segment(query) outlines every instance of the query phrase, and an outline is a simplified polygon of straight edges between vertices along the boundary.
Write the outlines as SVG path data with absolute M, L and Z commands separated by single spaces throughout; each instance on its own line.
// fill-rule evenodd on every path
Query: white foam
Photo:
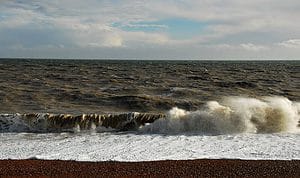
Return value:
M 144 127 L 140 129 L 141 132 L 160 133 L 200 132 L 206 134 L 221 134 L 244 133 L 266 133 L 289 132 L 294 133 L 299 132 L 299 127 L 297 126 L 300 119 L 300 114 L 299 103 L 291 101 L 283 97 L 266 97 L 261 99 L 237 97 L 228 97 L 220 102 L 212 101 L 207 102 L 205 107 L 199 110 L 190 112 L 176 107 L 168 112 L 166 119 L 157 120 L 152 124 Z
M 25 159 L 29 158 L 48 159 L 74 160 L 83 161 L 107 161 L 111 160 L 120 161 L 139 161 L 162 160 L 173 160 L 192 159 L 211 158 L 216 159 L 221 158 L 236 159 L 261 159 L 284 160 L 300 159 L 300 134 L 289 133 L 265 134 L 252 134 L 224 135 L 212 136 L 191 134 L 179 135 L 143 134 L 139 134 L 125 133 L 121 134 L 107 133 L 81 133 L 74 134 L 70 133 L 42 134 L 14 133 L 4 133 L 0 134 L 0 138 L 1 142 L 0 147 L 0 159 Z

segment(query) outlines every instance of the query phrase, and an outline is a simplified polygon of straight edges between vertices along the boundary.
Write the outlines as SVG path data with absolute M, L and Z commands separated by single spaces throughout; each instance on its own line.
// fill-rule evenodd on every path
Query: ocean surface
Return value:
M 222 158 L 259 159 L 300 159 L 300 61 L 162 61 L 122 60 L 62 60 L 40 59 L 0 59 L 0 159 L 24 159 L 28 158 L 97 161 L 115 160 L 120 161 L 138 161 L 176 159 Z

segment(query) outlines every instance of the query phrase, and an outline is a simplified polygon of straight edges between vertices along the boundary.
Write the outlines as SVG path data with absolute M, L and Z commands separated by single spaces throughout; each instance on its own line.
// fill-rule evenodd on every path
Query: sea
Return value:
M 61 59 L 0 59 L 0 159 L 50 159 L 86 161 L 141 161 L 164 160 L 209 159 L 239 159 L 300 160 L 300 60 L 289 61 L 279 60 L 128 60 L 83 60 Z

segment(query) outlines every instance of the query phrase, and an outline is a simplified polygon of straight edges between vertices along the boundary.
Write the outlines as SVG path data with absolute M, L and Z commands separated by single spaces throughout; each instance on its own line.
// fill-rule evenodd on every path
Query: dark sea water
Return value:
M 137 111 L 138 112 L 164 112 L 176 106 L 186 110 L 196 110 L 209 100 L 219 100 L 226 96 L 238 96 L 259 98 L 265 96 L 278 96 L 285 97 L 292 101 L 300 101 L 300 61 L 168 61 L 116 60 L 84 60 L 16 59 L 0 59 L 0 113 L 27 113 L 32 112 L 47 113 L 69 113 L 73 114 L 86 113 L 104 113 Z

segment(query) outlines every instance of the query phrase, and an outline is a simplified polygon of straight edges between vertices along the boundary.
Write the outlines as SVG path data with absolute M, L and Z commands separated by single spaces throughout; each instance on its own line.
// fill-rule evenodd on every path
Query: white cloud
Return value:
M 280 46 L 282 46 L 288 48 L 300 48 L 300 39 L 289 39 L 291 40 L 284 41 L 280 43 L 277 44 Z
M 268 47 L 261 45 L 257 45 L 250 43 L 245 43 L 247 44 L 242 44 L 240 45 L 243 49 L 256 52 L 259 51 L 266 50 L 270 49 Z
M 157 33 L 153 33 L 137 32 L 123 32 L 124 39 L 125 37 L 127 41 L 133 41 L 141 43 L 142 42 L 158 44 L 163 44 L 168 42 L 168 37 L 162 34 Z
M 105 39 L 105 42 L 104 40 L 103 46 L 110 47 L 121 47 L 123 44 L 123 40 L 121 36 L 117 35 L 112 35 L 114 36 L 111 36 Z

